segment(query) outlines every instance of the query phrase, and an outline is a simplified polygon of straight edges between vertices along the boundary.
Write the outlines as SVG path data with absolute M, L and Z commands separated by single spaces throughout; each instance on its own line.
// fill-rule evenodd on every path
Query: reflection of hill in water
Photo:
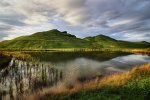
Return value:
M 9 57 L 4 56 L 0 55 L 0 70 L 8 66 L 8 65 L 11 60 Z
M 56 62 L 60 62 L 73 60 L 77 58 L 86 58 L 98 61 L 106 61 L 116 57 L 122 56 L 129 55 L 129 53 L 117 52 L 30 52 L 27 54 L 29 54 L 34 58 L 32 59 L 41 61 Z

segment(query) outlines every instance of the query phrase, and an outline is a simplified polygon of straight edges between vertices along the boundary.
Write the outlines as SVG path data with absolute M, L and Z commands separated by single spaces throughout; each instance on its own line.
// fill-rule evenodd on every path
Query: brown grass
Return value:
M 17 51 L 13 52 L 4 51 L 0 52 L 0 55 L 7 56 L 7 57 L 11 57 L 23 60 L 31 59 L 30 60 L 32 59 L 31 55 L 27 54 L 28 53 L 19 52 L 15 52 Z

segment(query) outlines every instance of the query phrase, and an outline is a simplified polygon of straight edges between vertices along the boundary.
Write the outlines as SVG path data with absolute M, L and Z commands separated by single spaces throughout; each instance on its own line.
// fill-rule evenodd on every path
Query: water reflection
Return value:
M 62 76 L 62 71 L 56 68 L 49 66 L 52 64 L 40 63 L 36 63 L 28 62 L 12 59 L 8 67 L 2 70 L 1 69 L 0 76 L 0 90 L 1 96 L 0 96 L 2 100 L 7 100 L 11 98 L 11 100 L 16 99 L 21 97 L 18 96 L 20 96 L 24 93 L 34 92 L 38 90 L 38 89 L 42 89 L 43 87 L 56 85 L 59 79 L 59 81 L 61 80 L 63 75 Z M 17 94 L 17 98 L 16 96 Z
M 72 85 L 76 83 L 78 81 L 83 81 L 88 79 L 92 79 L 97 76 L 99 75 L 103 75 L 110 74 L 118 72 L 123 72 L 129 70 L 132 66 L 148 62 L 150 61 L 150 57 L 141 55 L 116 53 L 104 53 L 92 52 L 85 54 L 87 53 L 66 53 L 62 52 L 64 53 L 56 53 L 57 57 L 53 59 L 52 57 L 56 54 L 54 53 L 47 53 L 47 57 L 45 53 L 44 54 L 46 58 L 40 57 L 42 54 L 32 53 L 30 54 L 34 57 L 37 57 L 39 62 L 25 61 L 19 60 L 14 58 L 13 57 L 9 63 L 8 67 L 4 68 L 0 71 L 0 100 L 8 100 L 19 99 L 25 94 L 35 92 L 39 90 L 41 90 L 46 87 L 50 87 L 56 85 L 60 82 L 62 82 L 66 84 L 67 85 Z M 40 56 L 35 56 L 36 54 Z M 46 59 L 47 58 L 47 60 L 43 60 Z
M 11 58 L 0 55 L 0 70 L 8 66 L 9 62 L 11 61 Z
M 131 53 L 116 52 L 27 52 L 27 54 L 31 55 L 33 59 L 37 60 L 38 61 L 55 62 L 53 63 L 60 62 L 66 62 L 74 60 L 78 58 L 84 58 L 100 61 L 106 61 L 116 57 L 121 56 L 129 55 Z

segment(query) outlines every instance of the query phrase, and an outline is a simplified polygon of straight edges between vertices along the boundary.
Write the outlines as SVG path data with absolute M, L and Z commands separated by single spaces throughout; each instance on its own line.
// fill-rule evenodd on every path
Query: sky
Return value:
M 0 0 L 0 41 L 7 40 L 20 36 L 33 34 L 33 33 L 41 31 L 45 31 L 53 29 L 57 29 L 61 31 L 69 31 L 67 32 L 73 34 L 78 37 L 83 38 L 87 36 L 94 36 L 100 34 L 106 35 L 114 38 L 119 40 L 136 41 L 146 41 L 150 42 L 150 0 Z

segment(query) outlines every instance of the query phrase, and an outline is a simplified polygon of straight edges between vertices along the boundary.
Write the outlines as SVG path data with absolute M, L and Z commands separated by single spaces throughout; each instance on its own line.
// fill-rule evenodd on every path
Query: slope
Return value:
M 88 37 L 87 37 L 83 39 L 91 43 L 92 43 L 93 47 L 98 48 L 149 48 L 150 47 L 150 43 L 144 41 L 140 42 L 132 42 L 126 41 L 116 40 L 107 36 L 103 35 L 96 35 L 98 36 Z
M 49 30 L 51 31 L 39 32 L 29 36 L 22 36 L 8 41 L 4 41 L 0 43 L 0 48 L 5 48 L 9 49 L 7 48 L 23 49 L 40 49 L 57 48 L 73 48 L 84 47 L 82 48 L 86 47 L 90 47 L 90 46 L 89 42 L 86 41 L 78 38 L 76 38 L 76 36 L 69 34 L 66 32 L 61 32 L 57 30 Z

